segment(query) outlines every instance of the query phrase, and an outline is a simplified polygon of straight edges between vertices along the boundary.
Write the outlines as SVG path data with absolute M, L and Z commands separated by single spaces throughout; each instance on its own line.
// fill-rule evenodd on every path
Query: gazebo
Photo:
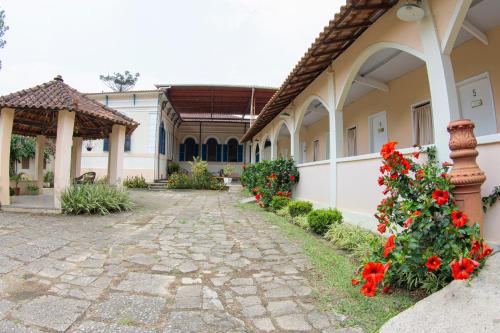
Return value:
M 44 146 L 47 138 L 55 138 L 56 144 L 54 167 L 54 205 L 50 208 L 61 209 L 60 197 L 65 188 L 71 184 L 73 178 L 80 175 L 82 143 L 84 139 L 100 139 L 109 138 L 108 181 L 110 185 L 120 185 L 123 177 L 123 160 L 125 136 L 132 133 L 139 124 L 126 116 L 87 97 L 71 87 L 65 84 L 61 76 L 57 76 L 52 81 L 24 90 L 0 97 L 0 206 L 10 206 L 9 179 L 10 144 L 12 134 L 36 137 L 35 177 L 40 189 L 43 184 L 43 156 Z

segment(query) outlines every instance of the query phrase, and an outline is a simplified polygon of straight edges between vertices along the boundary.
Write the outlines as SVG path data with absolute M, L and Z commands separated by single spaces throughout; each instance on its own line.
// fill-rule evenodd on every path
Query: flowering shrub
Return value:
M 484 262 L 485 258 L 493 251 L 480 237 L 478 224 L 469 225 L 467 215 L 459 210 L 453 199 L 452 186 L 447 173 L 450 163 L 438 164 L 435 155 L 435 149 L 427 149 L 428 161 L 422 164 L 415 163 L 421 152 L 414 152 L 412 157 L 407 158 L 395 149 L 396 142 L 389 142 L 382 147 L 381 154 L 384 162 L 380 168 L 381 175 L 378 180 L 379 185 L 384 187 L 383 192 L 386 196 L 377 208 L 378 232 L 390 234 L 383 246 L 374 246 L 372 254 L 360 271 L 363 282 L 360 292 L 367 296 L 374 296 L 380 285 L 383 291 L 388 292 L 391 285 L 414 289 L 421 288 L 429 292 L 437 291 L 454 279 L 468 279 Z M 355 285 L 361 282 L 357 277 L 351 283 Z
M 282 196 L 287 198 L 291 198 L 292 188 L 298 181 L 299 177 L 299 173 L 292 159 L 279 159 L 271 161 L 263 161 L 255 164 L 245 165 L 241 177 L 242 185 L 247 187 L 255 196 L 260 205 L 264 207 L 268 207 L 275 196 Z
M 284 208 L 287 207 L 290 201 L 289 197 L 277 195 L 273 197 L 269 205 L 270 210 L 275 212 Z

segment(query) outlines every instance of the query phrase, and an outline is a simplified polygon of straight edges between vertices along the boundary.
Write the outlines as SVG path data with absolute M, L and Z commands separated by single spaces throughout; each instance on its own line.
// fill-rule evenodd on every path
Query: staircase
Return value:
M 154 191 L 162 191 L 167 189 L 167 180 L 165 179 L 157 179 L 152 183 L 148 183 L 148 186 L 149 190 Z

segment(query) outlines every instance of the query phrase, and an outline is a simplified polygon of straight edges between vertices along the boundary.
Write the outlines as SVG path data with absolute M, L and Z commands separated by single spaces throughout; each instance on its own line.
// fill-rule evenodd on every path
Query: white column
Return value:
M 435 144 L 437 149 L 438 160 L 445 161 L 449 160 L 449 150 L 448 146 L 449 136 L 447 132 L 447 127 L 450 121 L 459 119 L 459 105 L 453 69 L 450 56 L 442 53 L 442 48 L 430 8 L 426 0 L 425 2 L 426 16 L 422 19 L 420 25 L 421 37 L 425 53 L 428 77 L 431 96 Z
M 37 185 L 40 191 L 41 194 L 43 190 L 44 170 L 44 153 L 45 149 L 46 137 L 43 135 L 37 135 L 36 138 L 35 164 L 35 180 L 37 181 Z
M 58 111 L 56 149 L 54 172 L 54 204 L 55 208 L 61 208 L 61 204 L 60 197 L 64 190 L 71 184 L 70 179 L 71 158 L 67 158 L 71 156 L 71 146 L 73 135 L 75 117 L 75 113 L 66 110 Z
M 343 113 L 336 109 L 335 88 L 334 73 L 329 69 L 328 88 L 329 121 L 330 159 L 330 207 L 337 207 L 337 181 L 338 177 L 337 170 L 337 157 L 342 156 L 343 146 Z
M 2 108 L 0 112 L 0 205 L 10 205 L 10 186 L 9 188 L 10 180 L 9 174 L 10 162 L 10 147 L 14 116 L 14 109 L 8 108 Z
M 270 160 L 276 160 L 278 155 L 278 153 L 277 140 L 271 139 L 271 148 L 270 152 L 271 156 L 270 155 Z
M 300 132 L 300 128 L 296 128 L 292 134 L 291 132 L 291 139 L 290 137 L 291 143 L 291 154 L 293 159 L 296 163 L 297 164 L 301 163 L 300 139 L 299 134 Z
M 110 135 L 109 145 L 108 168 L 108 184 L 115 186 L 120 186 L 122 182 L 123 178 L 124 147 L 126 130 L 125 126 L 119 125 L 113 125 L 112 131 Z
M 81 174 L 81 164 L 82 148 L 83 138 L 79 137 L 74 137 L 73 140 L 71 158 L 71 179 L 78 178 Z

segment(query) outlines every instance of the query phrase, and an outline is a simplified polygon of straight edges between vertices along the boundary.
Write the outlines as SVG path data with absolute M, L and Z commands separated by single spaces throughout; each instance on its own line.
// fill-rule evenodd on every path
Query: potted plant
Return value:
M 232 165 L 228 164 L 224 166 L 223 171 L 224 181 L 224 185 L 230 185 L 232 181 L 232 178 L 230 177 L 234 170 L 234 168 Z
M 19 173 L 12 176 L 11 176 L 10 180 L 14 182 L 15 184 L 14 191 L 16 196 L 19 196 L 21 191 L 20 186 L 19 188 L 19 184 L 23 179 L 24 173 Z
M 36 185 L 32 184 L 28 184 L 26 191 L 28 195 L 37 195 L 39 192 L 39 187 Z

